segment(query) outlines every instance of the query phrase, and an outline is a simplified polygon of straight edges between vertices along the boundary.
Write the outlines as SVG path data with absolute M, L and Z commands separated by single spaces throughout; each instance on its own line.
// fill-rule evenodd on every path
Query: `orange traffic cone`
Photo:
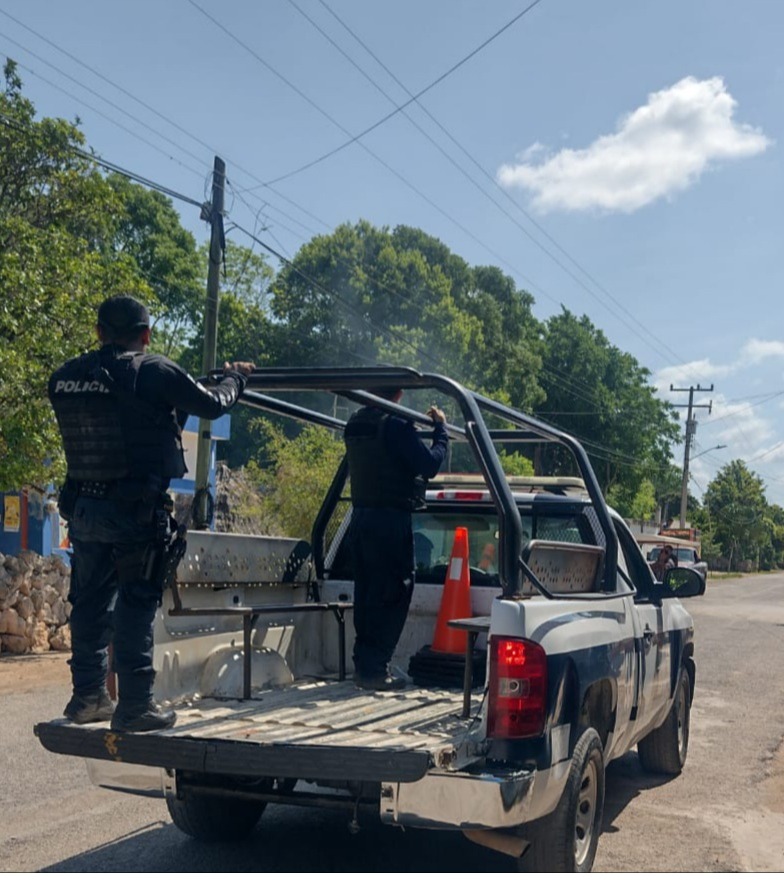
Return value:
M 435 652 L 458 654 L 464 654 L 468 632 L 449 627 L 448 622 L 453 619 L 472 617 L 470 587 L 468 536 L 467 527 L 457 527 L 455 533 L 455 539 L 446 577 L 431 650 Z

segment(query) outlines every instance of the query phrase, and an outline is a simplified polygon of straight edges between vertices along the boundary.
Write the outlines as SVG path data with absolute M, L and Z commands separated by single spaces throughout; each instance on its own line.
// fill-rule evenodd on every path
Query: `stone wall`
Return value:
M 67 622 L 71 607 L 67 600 L 71 569 L 57 556 L 43 557 L 32 551 L 24 551 L 15 556 L 6 556 L 0 553 L 0 651 L 16 653 L 39 653 L 51 650 L 70 650 L 70 629 Z

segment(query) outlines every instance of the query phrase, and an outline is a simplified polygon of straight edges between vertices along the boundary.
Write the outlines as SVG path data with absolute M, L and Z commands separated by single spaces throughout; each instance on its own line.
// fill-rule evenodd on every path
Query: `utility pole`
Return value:
M 223 219 L 226 172 L 225 162 L 215 155 L 214 164 L 211 202 L 202 206 L 202 218 L 210 223 L 211 229 L 204 328 L 202 371 L 205 375 L 216 367 L 217 333 L 220 272 L 225 245 Z M 209 471 L 212 446 L 211 433 L 211 421 L 200 418 L 197 451 L 193 518 L 195 529 L 200 530 L 208 528 L 210 520 L 209 503 L 210 498 L 209 483 Z
M 712 409 L 712 401 L 708 404 L 693 404 L 694 392 L 711 392 L 715 389 L 713 384 L 708 388 L 703 388 L 699 385 L 686 388 L 675 388 L 671 383 L 669 391 L 674 392 L 689 391 L 689 404 L 672 404 L 681 408 L 688 406 L 685 434 L 683 471 L 681 494 L 680 515 L 680 525 L 683 529 L 687 526 L 686 521 L 689 473 L 689 456 L 697 426 L 697 422 L 692 411 L 697 408 L 707 408 L 711 413 Z

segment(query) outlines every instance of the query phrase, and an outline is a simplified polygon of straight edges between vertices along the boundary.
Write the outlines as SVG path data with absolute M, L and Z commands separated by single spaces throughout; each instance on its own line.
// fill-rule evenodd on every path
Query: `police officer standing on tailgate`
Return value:
M 150 340 L 150 316 L 144 305 L 130 296 L 115 296 L 103 302 L 98 310 L 97 334 L 102 347 L 65 363 L 50 378 L 48 391 L 61 433 L 67 461 L 67 479 L 60 496 L 60 511 L 69 523 L 69 535 L 73 551 L 70 595 L 72 646 L 71 666 L 73 694 L 63 714 L 77 724 L 110 720 L 112 730 L 149 731 L 173 726 L 177 715 L 153 703 L 153 625 L 162 592 L 146 571 L 153 550 L 160 547 L 160 527 L 170 480 L 186 473 L 180 433 L 188 414 L 214 420 L 228 411 L 240 397 L 253 366 L 248 363 L 225 364 L 225 376 L 217 387 L 205 389 L 167 357 L 146 353 Z M 118 703 L 116 711 L 107 691 L 108 645 L 111 640 L 118 683 Z
M 432 478 L 438 471 L 446 455 L 448 444 L 445 414 L 434 405 L 426 412 L 434 422 L 433 441 L 429 448 L 421 441 L 412 422 L 374 407 L 363 407 L 351 416 L 344 431 L 351 487 L 352 509 L 350 536 L 355 585 L 353 614 L 356 634 L 354 650 L 354 681 L 360 688 L 376 690 L 396 690 L 405 686 L 405 679 L 390 675 L 389 665 L 406 620 L 414 585 L 414 545 L 411 511 L 424 505 L 424 479 Z M 375 390 L 376 395 L 397 403 L 403 394 L 401 389 L 387 391 Z

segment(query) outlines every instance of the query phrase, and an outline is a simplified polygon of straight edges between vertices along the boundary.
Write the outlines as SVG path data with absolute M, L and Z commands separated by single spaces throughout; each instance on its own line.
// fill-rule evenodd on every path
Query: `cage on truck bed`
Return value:
M 242 399 L 247 406 L 342 432 L 346 422 L 301 400 L 322 392 L 362 405 L 374 405 L 428 428 L 432 423 L 422 412 L 381 399 L 373 390 L 393 387 L 445 396 L 457 410 L 449 435 L 473 462 L 474 474 L 443 474 L 428 484 L 424 511 L 414 514 L 417 579 L 409 615 L 395 658 L 405 670 L 433 638 L 455 528 L 466 528 L 469 550 L 472 616 L 455 621 L 467 633 L 464 667 L 449 676 L 421 673 L 400 692 L 370 692 L 354 687 L 347 655 L 352 643 L 353 580 L 347 535 L 351 514 L 345 458 L 339 466 L 308 540 L 192 532 L 176 585 L 166 592 L 155 630 L 156 695 L 175 703 L 179 717 L 175 728 L 150 734 L 115 733 L 105 725 L 76 726 L 58 719 L 35 727 L 42 744 L 56 753 L 84 756 L 96 783 L 134 792 L 163 792 L 176 826 L 197 839 L 235 838 L 251 832 L 268 802 L 346 807 L 355 827 L 358 808 L 372 807 L 386 824 L 459 830 L 473 840 L 516 857 L 520 869 L 590 870 L 601 826 L 605 764 L 637 745 L 644 767 L 658 772 L 679 773 L 687 756 L 689 712 L 695 677 L 692 620 L 677 598 L 703 593 L 704 581 L 689 569 L 674 570 L 658 585 L 625 523 L 606 504 L 587 456 L 579 441 L 543 422 L 469 390 L 444 376 L 395 367 L 270 369 L 254 371 Z M 505 476 L 495 445 L 526 446 L 539 442 L 570 455 L 575 476 L 555 478 Z

